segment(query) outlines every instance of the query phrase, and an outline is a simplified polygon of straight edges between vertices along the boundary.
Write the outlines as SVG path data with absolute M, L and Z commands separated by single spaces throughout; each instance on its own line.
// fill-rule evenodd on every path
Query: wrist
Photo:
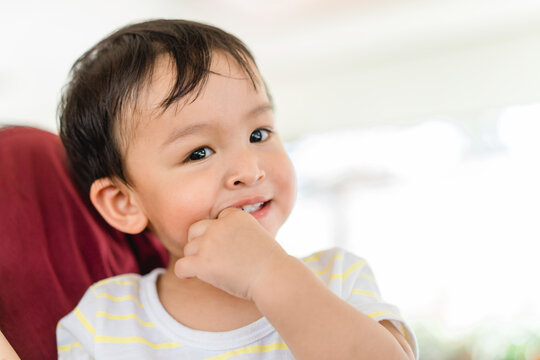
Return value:
M 268 262 L 264 269 L 259 275 L 250 290 L 250 300 L 257 304 L 261 304 L 261 302 L 277 296 L 283 295 L 283 287 L 287 287 L 287 280 L 296 278 L 295 273 L 297 273 L 298 266 L 304 266 L 299 260 L 283 251 L 282 253 L 274 254 L 268 258 Z

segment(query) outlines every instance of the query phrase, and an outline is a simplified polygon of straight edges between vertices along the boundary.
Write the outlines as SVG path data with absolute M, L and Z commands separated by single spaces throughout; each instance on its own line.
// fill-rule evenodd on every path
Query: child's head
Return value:
M 102 40 L 77 60 L 72 69 L 70 80 L 64 92 L 59 109 L 60 125 L 60 134 L 68 153 L 68 160 L 72 168 L 78 170 L 74 175 L 79 185 L 85 193 L 89 192 L 91 184 L 97 179 L 105 177 L 115 177 L 124 182 L 129 183 L 122 165 L 122 152 L 127 146 L 137 123 L 133 116 L 144 88 L 151 82 L 156 61 L 161 57 L 169 56 L 177 74 L 173 87 L 163 100 L 159 110 L 165 110 L 182 98 L 195 95 L 202 89 L 210 71 L 211 58 L 217 50 L 235 59 L 249 76 L 255 82 L 254 62 L 251 54 L 241 41 L 217 28 L 197 23 L 178 20 L 159 20 L 126 26 Z
M 116 228 L 127 233 L 137 233 L 148 227 L 158 236 L 170 251 L 180 256 L 189 226 L 199 220 L 216 217 L 226 207 L 242 207 L 253 214 L 268 231 L 275 234 L 290 212 L 294 197 L 294 178 L 291 164 L 274 129 L 273 109 L 268 93 L 250 52 L 237 38 L 211 26 L 179 20 L 157 20 L 125 27 L 103 40 L 83 55 L 75 64 L 60 106 L 60 132 L 75 179 L 105 219 Z

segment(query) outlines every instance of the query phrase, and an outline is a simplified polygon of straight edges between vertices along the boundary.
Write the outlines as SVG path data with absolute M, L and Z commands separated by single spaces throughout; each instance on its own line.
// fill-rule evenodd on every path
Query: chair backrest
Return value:
M 33 128 L 23 127 L 0 128 L 0 329 L 22 359 L 57 359 L 55 333 L 57 321 L 73 309 L 89 285 L 101 279 L 124 273 L 146 273 L 155 267 L 166 266 L 167 258 L 166 251 L 152 235 L 148 233 L 132 236 L 125 235 L 109 226 L 92 207 L 86 196 L 81 196 L 68 174 L 63 147 L 57 135 Z

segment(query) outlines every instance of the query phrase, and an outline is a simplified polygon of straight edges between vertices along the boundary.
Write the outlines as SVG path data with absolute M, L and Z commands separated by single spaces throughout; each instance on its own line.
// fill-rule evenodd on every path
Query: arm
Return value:
M 399 331 L 388 321 L 379 323 L 359 311 L 335 295 L 300 261 L 292 257 L 288 256 L 281 259 L 262 277 L 253 290 L 253 299 L 259 309 L 274 326 L 286 342 L 297 359 L 414 359 L 411 349 Z
M 367 359 L 402 360 L 413 359 L 412 351 L 403 337 L 390 322 L 379 323 L 359 311 L 335 295 L 300 261 L 288 255 L 252 216 L 237 209 L 226 209 L 215 220 L 203 220 L 191 226 L 188 237 L 188 243 L 184 248 L 184 257 L 175 263 L 175 273 L 182 278 L 195 276 L 202 280 L 235 296 L 254 301 L 260 311 L 272 324 L 285 341 L 296 359 Z
M 3 360 L 20 360 L 20 359 L 5 337 L 2 333 L 1 331 L 0 333 L 0 359 Z

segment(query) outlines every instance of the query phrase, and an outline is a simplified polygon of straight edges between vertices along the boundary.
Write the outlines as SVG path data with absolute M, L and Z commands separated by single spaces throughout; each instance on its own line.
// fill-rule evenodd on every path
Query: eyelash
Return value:
M 195 162 L 202 160 L 206 158 L 215 153 L 214 149 L 213 151 L 209 146 L 202 146 L 190 153 L 184 161 L 184 163 Z M 265 128 L 259 128 L 255 130 L 250 134 L 250 143 L 259 143 L 267 141 L 269 137 L 273 134 L 273 131 L 269 129 Z M 259 141 L 251 141 L 252 137 L 255 132 L 266 132 L 266 137 Z M 204 157 L 196 159 L 192 159 L 191 157 L 196 153 L 202 151 L 200 150 L 205 150 Z M 206 149 L 210 150 L 211 154 L 207 156 L 206 155 Z
M 215 152 L 207 146 L 203 146 L 190 153 L 184 162 L 193 162 L 202 160 L 211 155 Z M 206 150 L 204 149 L 209 149 L 211 153 L 210 155 L 202 157 L 203 158 L 193 159 L 191 158 L 193 155 L 202 150 L 205 150 L 205 154 L 203 155 L 206 155 Z
M 257 141 L 257 143 L 259 142 L 263 142 L 267 140 L 271 136 L 273 132 L 271 130 L 264 128 L 259 128 L 255 130 L 250 134 L 250 143 L 251 141 L 252 143 L 251 138 L 255 132 L 259 131 L 264 132 L 268 133 L 267 134 L 266 138 L 262 139 L 261 141 Z

